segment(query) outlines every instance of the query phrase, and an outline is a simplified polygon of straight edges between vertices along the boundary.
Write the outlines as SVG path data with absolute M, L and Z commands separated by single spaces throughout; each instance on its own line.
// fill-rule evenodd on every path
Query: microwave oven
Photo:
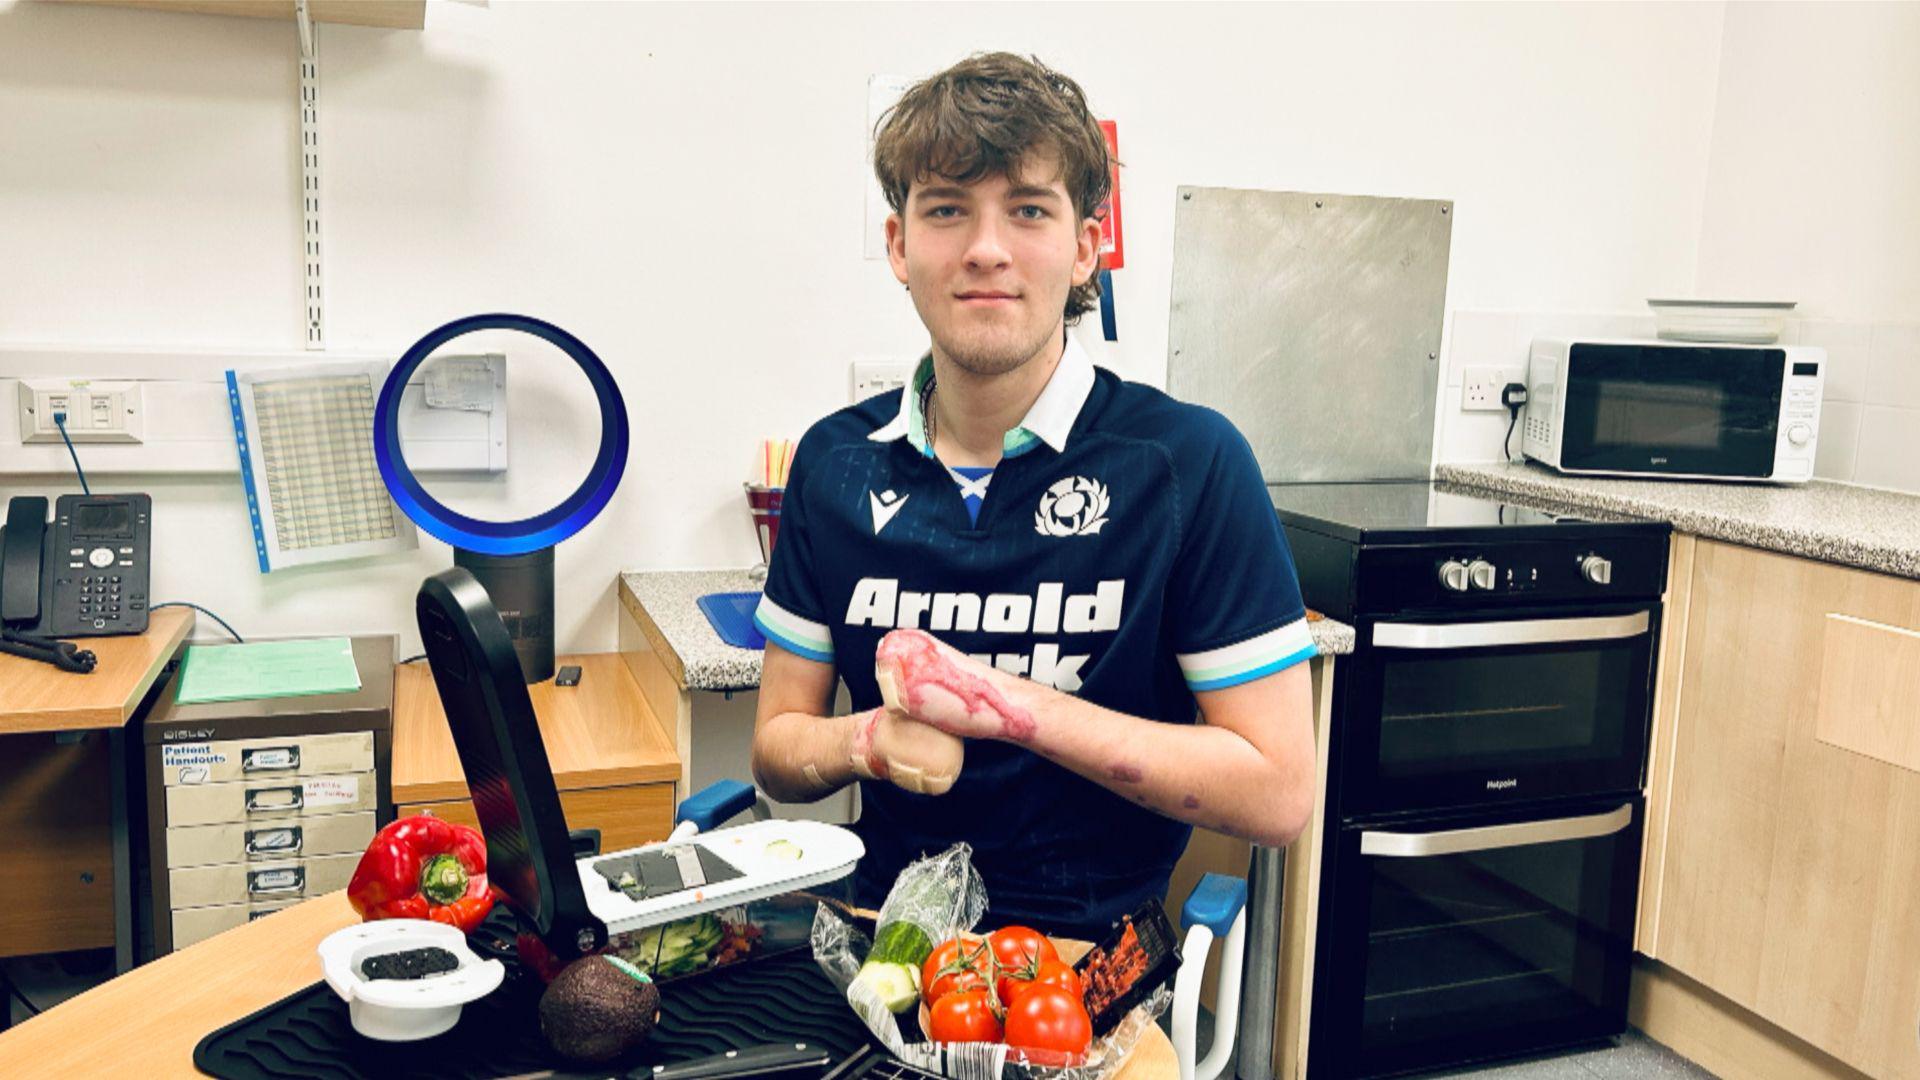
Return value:
M 1529 354 L 1522 450 L 1527 457 L 1564 473 L 1801 483 L 1813 477 L 1826 357 L 1820 347 L 1540 338 L 1533 341 Z

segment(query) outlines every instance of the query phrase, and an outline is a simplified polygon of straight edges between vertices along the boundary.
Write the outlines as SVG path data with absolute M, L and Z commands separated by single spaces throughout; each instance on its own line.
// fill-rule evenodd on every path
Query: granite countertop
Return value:
M 1798 486 L 1564 476 L 1534 464 L 1440 464 L 1435 479 L 1523 499 L 1532 498 L 1570 508 L 1616 512 L 1669 521 L 1676 530 L 1702 537 L 1920 580 L 1920 495 L 1817 480 Z
M 711 593 L 757 591 L 760 586 L 743 569 L 702 571 L 626 571 L 621 574 L 620 599 L 657 644 L 663 644 L 673 655 L 665 657 L 669 670 L 676 670 L 683 687 L 694 690 L 726 691 L 758 688 L 761 668 L 762 652 L 729 646 L 720 639 L 696 604 L 697 597 Z M 1321 656 L 1352 653 L 1356 634 L 1351 626 L 1328 619 L 1317 619 L 1309 624 Z

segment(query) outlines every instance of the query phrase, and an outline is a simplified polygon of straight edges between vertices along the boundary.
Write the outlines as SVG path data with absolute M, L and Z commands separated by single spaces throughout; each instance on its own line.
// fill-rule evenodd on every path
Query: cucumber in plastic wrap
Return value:
M 873 944 L 854 981 L 860 993 L 869 993 L 897 1015 L 915 1008 L 920 990 L 920 969 L 936 943 L 972 927 L 986 911 L 985 887 L 971 865 L 969 845 L 958 844 L 939 855 L 915 861 L 899 874 L 879 913 Z

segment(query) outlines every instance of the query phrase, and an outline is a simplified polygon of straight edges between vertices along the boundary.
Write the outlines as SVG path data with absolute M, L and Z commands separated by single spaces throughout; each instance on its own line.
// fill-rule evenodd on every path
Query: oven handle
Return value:
M 1374 626 L 1373 642 L 1376 646 L 1411 649 L 1453 649 L 1492 646 L 1594 641 L 1629 638 L 1648 632 L 1650 624 L 1649 612 L 1643 610 L 1626 615 L 1496 622 L 1478 622 L 1443 624 L 1381 623 Z
M 1625 829 L 1632 821 L 1632 803 L 1627 803 L 1610 812 L 1588 816 L 1424 833 L 1409 833 L 1362 831 L 1361 836 L 1361 855 L 1383 857 L 1424 857 L 1475 852 L 1501 848 L 1607 836 Z

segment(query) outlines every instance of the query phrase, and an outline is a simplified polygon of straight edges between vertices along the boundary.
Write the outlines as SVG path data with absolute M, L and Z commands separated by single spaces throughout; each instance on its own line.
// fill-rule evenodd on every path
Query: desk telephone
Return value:
M 39 496 L 15 497 L 8 501 L 6 524 L 0 531 L 0 651 L 45 661 L 70 671 L 92 671 L 93 653 L 53 639 L 70 636 L 105 636 L 143 633 L 148 626 L 151 499 L 147 494 L 60 495 L 52 522 L 48 521 L 48 499 Z

